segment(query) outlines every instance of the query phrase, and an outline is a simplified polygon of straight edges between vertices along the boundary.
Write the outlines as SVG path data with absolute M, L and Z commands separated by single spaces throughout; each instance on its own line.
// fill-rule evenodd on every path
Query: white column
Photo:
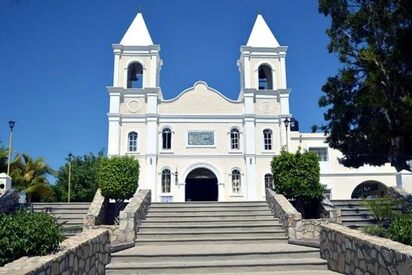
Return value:
M 256 185 L 255 181 L 256 159 L 256 154 L 255 150 L 256 146 L 255 141 L 255 117 L 245 117 L 244 127 L 245 129 L 245 154 L 246 170 L 247 200 L 251 201 L 252 200 L 256 200 Z
M 156 54 L 154 53 L 152 53 L 151 62 L 150 74 L 149 78 L 150 77 L 148 84 L 148 87 L 156 87 L 157 71 L 158 58 Z M 149 74 L 148 72 L 147 74 Z
M 114 117 L 110 117 L 108 118 L 109 122 L 108 128 L 108 156 L 112 156 L 119 155 L 120 153 L 120 118 L 121 117 L 118 116 Z
M 244 127 L 244 143 L 245 153 L 246 175 L 246 182 L 247 196 L 247 200 L 256 200 L 256 191 L 255 174 L 255 170 L 256 160 L 255 162 L 256 154 L 256 142 L 255 133 L 256 129 L 255 120 L 254 101 L 255 89 L 244 89 Z
M 157 182 L 159 177 L 158 176 L 156 172 L 157 170 L 157 157 L 154 155 L 146 155 L 146 175 L 145 177 L 146 181 L 150 181 L 151 182 L 146 182 L 145 186 L 151 190 L 152 194 L 152 201 L 157 202 L 160 200 L 157 196 L 157 189 L 156 187 L 158 186 Z
M 113 79 L 113 87 L 118 87 L 119 85 L 119 66 L 120 52 L 122 52 L 118 49 L 117 49 L 115 50 L 114 51 L 114 62 Z
M 245 56 L 242 55 L 244 67 L 243 68 L 243 72 L 242 72 L 244 76 L 244 88 L 255 88 L 257 87 L 252 87 L 251 80 L 251 75 L 250 62 L 250 58 L 248 54 Z
M 157 135 L 158 129 L 157 100 L 157 93 L 147 93 L 147 106 L 146 129 L 146 136 L 147 134 L 146 143 L 146 162 L 147 166 L 146 173 L 146 178 L 147 180 L 151 179 L 152 198 L 154 201 L 158 201 L 157 194 L 157 179 L 158 181 L 157 172 L 157 157 L 158 133 Z
M 283 89 L 286 89 L 287 87 L 286 69 L 285 58 L 285 57 L 281 57 L 280 59 L 281 67 L 281 87 L 279 88 Z
M 222 182 L 218 182 L 218 201 L 220 202 L 225 200 L 224 193 L 225 189 L 224 191 L 224 183 Z

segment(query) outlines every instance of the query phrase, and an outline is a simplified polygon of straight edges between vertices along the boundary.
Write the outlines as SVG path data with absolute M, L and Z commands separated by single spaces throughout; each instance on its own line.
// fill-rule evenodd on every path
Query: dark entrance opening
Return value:
M 218 201 L 218 188 L 217 179 L 214 173 L 208 169 L 204 168 L 197 168 L 190 172 L 186 178 L 185 191 L 185 201 Z

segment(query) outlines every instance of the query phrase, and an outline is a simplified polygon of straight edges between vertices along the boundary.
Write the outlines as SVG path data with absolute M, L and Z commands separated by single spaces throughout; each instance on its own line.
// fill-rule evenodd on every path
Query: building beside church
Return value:
M 151 189 L 153 201 L 217 200 L 221 201 L 262 200 L 265 195 L 265 187 L 274 185 L 270 164 L 273 157 L 284 149 L 294 152 L 299 148 L 315 152 L 320 156 L 321 183 L 327 185 L 328 195 L 333 199 L 346 199 L 357 196 L 360 191 L 368 191 L 372 195 L 379 194 L 387 186 L 396 186 L 396 172 L 391 166 L 375 167 L 366 166 L 358 169 L 345 168 L 338 163 L 339 152 L 328 147 L 322 133 L 300 133 L 289 108 L 290 89 L 287 84 L 286 63 L 287 47 L 280 45 L 261 15 L 257 17 L 246 45 L 240 47 L 240 54 L 238 62 L 241 82 L 240 92 L 237 100 L 231 100 L 202 81 L 198 81 L 171 100 L 164 98 L 159 82 L 162 63 L 159 45 L 154 44 L 141 14 L 139 12 L 119 44 L 113 44 L 114 60 L 113 86 L 107 88 L 110 99 L 108 118 L 108 156 L 129 155 L 137 157 L 140 164 L 139 188 Z

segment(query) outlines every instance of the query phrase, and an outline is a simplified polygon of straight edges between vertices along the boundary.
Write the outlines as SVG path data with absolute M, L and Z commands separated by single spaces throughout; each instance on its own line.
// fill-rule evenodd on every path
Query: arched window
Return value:
M 231 174 L 232 188 L 232 192 L 236 194 L 240 194 L 241 192 L 241 175 L 239 170 L 235 169 L 236 170 L 233 170 Z
M 127 88 L 143 88 L 143 67 L 140 63 L 136 62 L 131 64 L 128 67 L 127 86 Z
M 272 70 L 270 66 L 264 64 L 264 65 L 259 66 L 258 71 L 258 79 L 259 85 L 258 89 L 261 90 L 273 90 L 273 85 Z
M 131 152 L 136 152 L 137 150 L 137 144 L 138 134 L 135 132 L 130 132 L 128 135 L 128 151 Z
M 171 138 L 172 133 L 170 128 L 164 128 L 162 131 L 162 149 L 171 149 Z
M 239 130 L 235 128 L 234 128 L 230 131 L 230 135 L 231 149 L 234 150 L 239 150 L 240 148 L 240 139 Z
M 263 131 L 264 143 L 264 150 L 272 150 L 272 130 L 268 129 L 266 129 Z
M 274 184 L 273 175 L 269 173 L 267 174 L 265 174 L 264 179 L 265 184 L 265 188 L 268 188 L 272 190 L 274 189 Z
M 164 169 L 162 172 L 161 179 L 161 183 L 162 193 L 170 193 L 171 187 L 171 173 L 169 169 Z

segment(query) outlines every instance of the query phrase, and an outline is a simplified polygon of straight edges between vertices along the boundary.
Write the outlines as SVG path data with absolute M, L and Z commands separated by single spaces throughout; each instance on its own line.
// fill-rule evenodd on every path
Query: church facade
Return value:
M 241 84 L 238 100 L 229 99 L 203 81 L 198 81 L 172 99 L 164 99 L 159 81 L 162 62 L 160 55 L 160 46 L 153 43 L 141 13 L 138 13 L 119 44 L 113 44 L 114 60 L 113 86 L 107 87 L 110 100 L 108 116 L 108 156 L 129 155 L 138 158 L 140 166 L 139 188 L 152 190 L 153 201 L 186 201 L 209 200 L 226 201 L 263 200 L 266 188 L 274 185 L 270 164 L 273 156 L 284 150 L 294 152 L 300 148 L 315 152 L 320 156 L 321 183 L 326 185 L 329 197 L 333 199 L 344 199 L 356 197 L 356 192 L 368 190 L 374 195 L 378 194 L 384 186 L 396 186 L 396 171 L 389 166 L 351 169 L 341 166 L 338 161 L 339 152 L 328 147 L 322 133 L 300 133 L 289 108 L 290 90 L 287 85 L 286 70 L 286 47 L 280 45 L 261 15 L 257 17 L 246 45 L 240 47 L 239 67 Z

